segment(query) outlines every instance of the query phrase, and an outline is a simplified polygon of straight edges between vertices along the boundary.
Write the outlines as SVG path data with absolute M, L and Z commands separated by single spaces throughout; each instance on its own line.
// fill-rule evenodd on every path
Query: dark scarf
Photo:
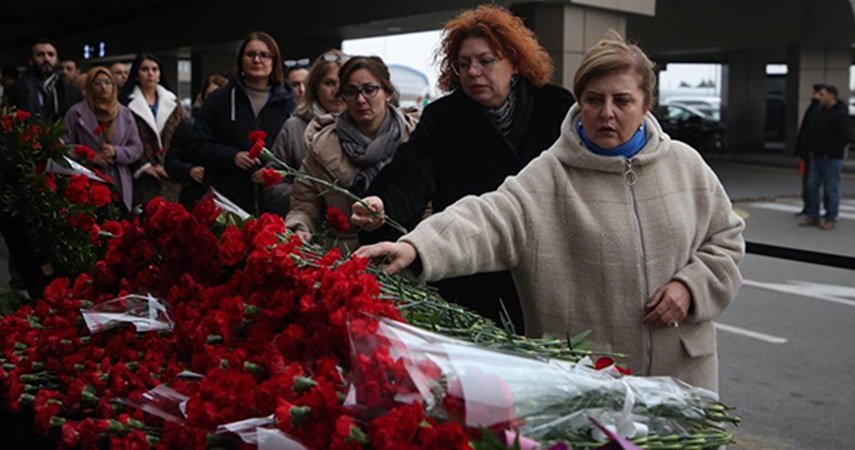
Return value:
M 45 109 L 41 111 L 50 112 L 52 116 L 58 114 L 60 110 L 59 101 L 56 85 L 60 80 L 60 76 L 58 72 L 54 72 L 44 80 L 39 83 L 38 87 L 42 102 L 42 107 L 48 107 Z
M 516 88 L 519 79 L 518 75 L 514 75 L 511 80 L 511 85 L 508 97 L 502 105 L 495 109 L 489 108 L 484 108 L 487 116 L 491 122 L 504 137 L 509 138 L 513 127 L 517 101 L 517 95 Z
M 402 139 L 405 127 L 403 115 L 394 107 L 387 106 L 387 114 L 376 137 L 372 141 L 361 132 L 349 114 L 345 113 L 339 115 L 336 119 L 336 129 L 342 149 L 349 159 L 359 167 L 360 171 L 355 176 L 349 188 L 354 194 L 359 195 L 365 192 L 373 179 L 387 163 L 391 161 Z

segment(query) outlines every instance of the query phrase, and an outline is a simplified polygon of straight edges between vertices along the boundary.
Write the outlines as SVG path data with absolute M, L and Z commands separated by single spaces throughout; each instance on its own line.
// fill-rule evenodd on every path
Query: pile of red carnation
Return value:
M 275 416 L 275 426 L 309 448 L 469 448 L 470 437 L 459 423 L 426 418 L 423 405 L 388 402 L 382 415 L 363 416 L 343 406 L 352 356 L 349 332 L 370 336 L 376 326 L 375 317 L 402 319 L 394 304 L 380 299 L 377 279 L 365 271 L 365 259 L 343 259 L 336 249 L 321 257 L 304 254 L 296 237 L 286 241 L 283 219 L 270 215 L 248 220 L 240 226 L 218 224 L 219 212 L 211 201 L 203 201 L 192 212 L 157 198 L 147 205 L 142 217 L 112 225 L 106 256 L 76 280 L 57 279 L 45 291 L 44 298 L 0 320 L 0 398 L 7 409 L 34 408 L 37 432 L 59 431 L 59 448 L 166 448 L 199 449 L 230 442 L 247 446 L 228 434 L 213 435 L 217 426 L 249 418 Z M 139 333 L 130 325 L 90 335 L 79 311 L 133 293 L 149 293 L 167 306 L 174 330 Z M 168 420 L 125 405 L 146 403 L 144 393 L 164 384 L 188 397 L 181 420 Z M 204 376 L 196 380 L 179 377 L 187 370 Z

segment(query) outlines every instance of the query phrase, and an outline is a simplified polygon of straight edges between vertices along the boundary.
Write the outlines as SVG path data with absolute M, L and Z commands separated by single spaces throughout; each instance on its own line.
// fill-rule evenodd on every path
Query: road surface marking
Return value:
M 801 206 L 790 204 L 765 202 L 763 203 L 752 203 L 748 206 L 764 209 L 789 212 L 794 213 L 799 212 L 803 209 Z M 855 220 L 855 213 L 842 212 L 843 208 L 842 207 L 838 214 L 838 219 L 844 219 Z
M 714 322 L 716 329 L 752 338 L 766 342 L 776 344 L 783 344 L 787 342 L 787 339 L 763 333 L 753 331 L 735 326 Z
M 849 306 L 855 307 L 855 300 L 851 300 L 842 297 L 849 297 L 855 299 L 855 287 L 824 284 L 798 281 L 789 280 L 785 283 L 762 282 L 752 280 L 744 279 L 742 285 L 763 289 L 822 300 Z

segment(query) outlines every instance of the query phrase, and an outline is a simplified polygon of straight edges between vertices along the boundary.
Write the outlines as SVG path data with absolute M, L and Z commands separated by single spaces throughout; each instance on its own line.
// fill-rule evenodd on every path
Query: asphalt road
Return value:
M 855 342 L 855 271 L 748 254 L 741 267 L 745 282 L 736 300 L 718 321 L 721 396 L 723 401 L 739 408 L 744 423 L 735 430 L 738 443 L 728 448 L 745 450 L 774 449 L 836 449 L 853 448 L 855 440 L 855 366 L 853 346 Z M 747 223 L 745 238 L 749 241 L 855 257 L 855 176 L 844 175 L 844 194 L 850 197 L 843 200 L 837 229 L 830 231 L 800 227 L 793 213 L 801 209 L 799 177 L 791 170 L 715 163 L 715 169 Z

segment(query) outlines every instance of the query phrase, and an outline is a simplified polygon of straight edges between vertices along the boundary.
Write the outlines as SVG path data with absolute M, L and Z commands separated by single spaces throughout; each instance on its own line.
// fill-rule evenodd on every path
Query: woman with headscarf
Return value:
M 124 88 L 126 104 L 134 115 L 144 149 L 143 156 L 133 167 L 134 185 L 134 203 L 144 205 L 155 196 L 161 196 L 168 201 L 177 201 L 181 186 L 177 181 L 179 174 L 168 173 L 165 166 L 166 154 L 171 145 L 176 131 L 187 115 L 179 103 L 175 94 L 162 85 L 161 78 L 161 64 L 156 56 L 146 53 L 140 53 L 133 62 L 128 81 Z
M 65 114 L 65 122 L 68 132 L 66 143 L 87 145 L 96 152 L 95 163 L 110 176 L 119 188 L 123 205 L 128 210 L 133 209 L 133 182 L 129 166 L 141 158 L 143 147 L 133 115 L 129 109 L 119 103 L 117 90 L 110 71 L 105 67 L 97 66 L 87 71 L 87 81 L 84 101 L 77 103 Z

